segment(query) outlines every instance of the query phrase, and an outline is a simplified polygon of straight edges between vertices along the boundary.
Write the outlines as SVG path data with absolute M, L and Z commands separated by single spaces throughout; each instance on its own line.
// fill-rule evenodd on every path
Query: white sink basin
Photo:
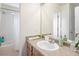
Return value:
M 44 40 L 37 42 L 37 46 L 42 49 L 45 50 L 51 51 L 55 51 L 55 50 L 59 49 L 59 48 L 58 44 L 54 43 L 49 43 L 48 41 Z

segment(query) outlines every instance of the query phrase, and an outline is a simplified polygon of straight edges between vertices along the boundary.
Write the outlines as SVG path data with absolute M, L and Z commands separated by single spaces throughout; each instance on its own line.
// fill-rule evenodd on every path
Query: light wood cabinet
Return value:
M 43 56 L 39 51 L 34 48 L 33 49 L 33 56 Z
M 43 56 L 39 51 L 35 49 L 32 45 L 27 42 L 27 56 Z
M 33 54 L 33 48 L 27 41 L 27 56 L 32 56 Z

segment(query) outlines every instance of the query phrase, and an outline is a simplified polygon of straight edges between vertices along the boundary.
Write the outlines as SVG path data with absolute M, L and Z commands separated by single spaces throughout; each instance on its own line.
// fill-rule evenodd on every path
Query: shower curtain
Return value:
M 5 40 L 1 45 L 1 47 L 10 46 L 8 45 L 13 45 L 14 43 L 14 15 L 9 11 L 2 11 L 1 16 L 1 29 L 0 36 L 2 36 L 6 39 Z

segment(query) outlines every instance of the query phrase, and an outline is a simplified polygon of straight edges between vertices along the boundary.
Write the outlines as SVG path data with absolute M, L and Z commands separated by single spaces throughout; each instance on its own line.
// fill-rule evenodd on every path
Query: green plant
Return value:
M 79 39 L 78 41 L 75 45 L 76 48 L 79 49 Z

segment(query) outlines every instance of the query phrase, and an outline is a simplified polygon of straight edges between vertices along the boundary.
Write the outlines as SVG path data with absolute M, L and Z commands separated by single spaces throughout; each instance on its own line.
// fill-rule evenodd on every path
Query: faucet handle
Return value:
M 76 38 L 79 34 L 79 33 L 76 33 L 75 36 Z
M 47 40 L 48 42 L 49 38 L 48 36 L 47 36 L 45 36 L 45 40 Z
M 49 42 L 51 43 L 55 43 L 55 40 L 51 37 L 49 37 Z

